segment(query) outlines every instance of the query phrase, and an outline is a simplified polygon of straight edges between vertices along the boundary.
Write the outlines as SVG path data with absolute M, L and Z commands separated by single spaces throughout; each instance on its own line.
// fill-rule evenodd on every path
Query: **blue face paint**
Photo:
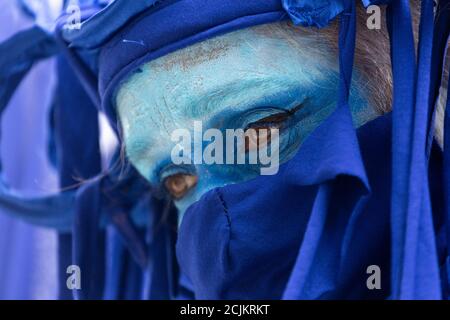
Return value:
M 123 84 L 116 95 L 117 109 L 122 128 L 127 155 L 141 174 L 154 184 L 160 184 L 167 174 L 184 173 L 192 169 L 199 177 L 198 186 L 176 203 L 181 213 L 208 191 L 216 187 L 242 182 L 256 177 L 260 173 L 252 165 L 197 165 L 193 168 L 174 168 L 171 164 L 171 151 L 176 144 L 170 140 L 172 132 L 177 129 L 193 130 L 195 121 L 202 121 L 204 129 L 217 128 L 222 130 L 244 128 L 247 124 L 284 111 L 295 110 L 289 118 L 284 131 L 280 133 L 280 163 L 286 162 L 293 156 L 306 137 L 334 111 L 339 77 L 337 60 L 323 44 L 315 38 L 301 35 L 294 42 L 287 37 L 274 37 L 263 31 L 263 26 L 238 31 L 206 41 L 168 55 L 144 65 Z M 351 96 L 355 126 L 359 126 L 377 116 L 357 86 Z

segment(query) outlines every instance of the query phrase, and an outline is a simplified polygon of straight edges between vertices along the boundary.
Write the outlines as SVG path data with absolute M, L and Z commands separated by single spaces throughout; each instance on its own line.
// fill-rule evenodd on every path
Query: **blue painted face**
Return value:
M 202 121 L 203 129 L 216 128 L 220 130 L 242 128 L 261 120 L 273 117 L 283 122 L 283 129 L 280 133 L 280 163 L 285 162 L 296 152 L 306 137 L 334 110 L 339 77 L 337 60 L 323 43 L 317 43 L 317 37 L 299 36 L 294 40 L 288 37 L 271 35 L 263 26 L 238 31 L 203 42 L 160 58 L 144 65 L 124 83 L 118 91 L 116 100 L 118 114 L 122 127 L 127 156 L 143 176 L 154 184 L 162 184 L 168 176 L 190 173 L 198 176 L 197 186 L 175 202 L 181 214 L 205 193 L 214 188 L 251 179 L 261 172 L 251 165 L 201 165 L 177 167 L 172 164 L 171 153 L 175 145 L 171 140 L 171 135 L 175 129 L 186 129 L 193 132 L 194 121 Z M 357 89 L 352 93 L 351 102 L 355 125 L 360 125 L 376 116 L 362 94 Z

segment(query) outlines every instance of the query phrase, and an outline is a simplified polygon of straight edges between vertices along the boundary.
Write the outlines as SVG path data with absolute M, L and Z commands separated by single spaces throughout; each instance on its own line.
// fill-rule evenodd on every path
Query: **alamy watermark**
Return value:
M 177 129 L 172 132 L 171 137 L 171 141 L 175 143 L 171 153 L 171 159 L 174 165 L 197 165 L 201 164 L 212 165 L 221 165 L 225 164 L 230 165 L 259 165 L 261 175 L 275 175 L 279 169 L 279 151 L 280 147 L 279 138 L 279 129 L 272 128 L 270 129 L 226 129 L 224 134 L 220 129 L 208 129 L 203 132 L 203 126 L 201 121 L 194 121 L 193 138 L 190 130 L 186 129 Z
M 71 0 L 66 7 L 65 12 L 66 10 L 67 19 L 65 24 L 64 25 L 64 29 L 73 30 L 77 30 L 81 29 L 81 9 L 78 0 Z
M 366 281 L 366 285 L 369 290 L 381 290 L 381 268 L 377 265 L 371 265 L 367 267 L 366 272 L 369 276 Z
M 71 265 L 67 267 L 66 272 L 69 275 L 66 281 L 66 285 L 69 290 L 80 290 L 81 288 L 81 270 L 79 266 L 75 265 Z
M 368 29 L 371 30 L 380 30 L 381 28 L 381 8 L 377 5 L 371 5 L 367 7 L 366 12 L 370 15 L 367 20 L 366 24 Z

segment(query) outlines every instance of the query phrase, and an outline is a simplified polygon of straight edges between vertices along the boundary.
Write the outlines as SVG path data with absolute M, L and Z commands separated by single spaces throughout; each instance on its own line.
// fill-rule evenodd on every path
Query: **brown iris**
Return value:
M 164 183 L 167 190 L 171 195 L 175 199 L 180 199 L 186 195 L 188 191 L 195 187 L 198 181 L 198 177 L 193 175 L 181 174 L 176 174 L 166 178 Z

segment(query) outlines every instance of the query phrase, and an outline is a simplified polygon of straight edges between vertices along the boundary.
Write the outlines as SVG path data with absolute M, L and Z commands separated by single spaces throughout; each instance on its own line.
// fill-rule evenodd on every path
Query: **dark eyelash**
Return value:
M 300 110 L 302 108 L 303 104 L 301 104 L 291 109 L 266 117 L 254 122 L 247 125 L 246 130 L 254 128 L 259 126 L 264 125 L 278 124 L 286 122 L 290 117 L 294 116 L 296 112 Z
M 293 116 L 297 112 L 303 107 L 303 103 L 301 104 L 300 104 L 297 106 L 291 109 L 286 111 L 289 115 Z

